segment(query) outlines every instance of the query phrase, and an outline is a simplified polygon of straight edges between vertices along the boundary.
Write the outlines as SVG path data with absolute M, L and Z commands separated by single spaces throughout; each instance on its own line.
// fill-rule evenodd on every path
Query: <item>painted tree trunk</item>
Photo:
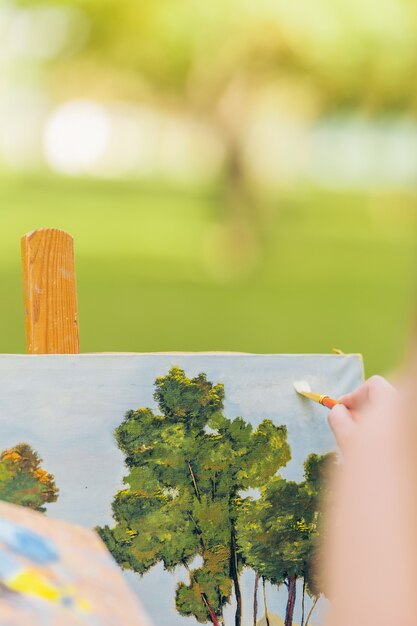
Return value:
M 253 626 L 257 626 L 258 601 L 257 594 L 258 596 L 259 580 L 259 575 L 256 571 L 254 586 L 254 590 L 253 609 Z
M 303 581 L 302 598 L 302 613 L 300 626 L 304 626 L 305 616 L 305 603 L 306 585 L 306 581 L 304 577 Z
M 292 626 L 296 596 L 296 576 L 292 573 L 288 578 L 288 598 L 287 602 L 285 622 L 285 626 Z
M 269 616 L 267 604 L 266 593 L 266 583 L 264 577 L 263 580 L 263 592 L 264 606 L 265 616 L 266 626 L 270 626 Z
M 308 614 L 305 622 L 305 626 L 308 626 L 309 622 L 310 619 L 318 601 L 319 597 L 320 596 L 316 596 L 314 600 L 314 602 Z
M 239 577 L 237 557 L 237 552 L 235 536 L 234 530 L 232 530 L 231 537 L 230 569 L 230 577 L 233 579 L 236 603 L 235 626 L 241 626 L 242 618 L 242 600 Z
M 220 626 L 220 623 L 217 617 L 212 608 L 208 605 L 208 609 L 213 626 Z
M 213 625 L 214 626 L 221 626 L 220 622 L 219 621 L 206 596 L 203 592 L 201 596 L 202 599 L 210 616 L 211 621 Z

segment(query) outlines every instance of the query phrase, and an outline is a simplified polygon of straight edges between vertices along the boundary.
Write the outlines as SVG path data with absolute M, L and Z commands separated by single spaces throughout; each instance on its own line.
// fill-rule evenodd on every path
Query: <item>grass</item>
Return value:
M 263 352 L 329 352 L 333 347 L 364 354 L 367 374 L 387 371 L 395 365 L 402 354 L 412 318 L 415 288 L 417 195 L 401 193 L 329 193 L 307 188 L 264 200 L 265 210 L 261 217 L 262 245 L 254 250 L 252 238 L 240 254 L 246 271 L 236 271 L 236 257 L 230 251 L 228 238 L 222 248 L 212 244 L 222 240 L 222 208 L 218 195 L 208 191 L 183 191 L 133 183 L 35 177 L 22 179 L 6 178 L 0 181 L 0 277 L 3 296 L 0 317 L 3 331 L 0 342 L 0 352 L 24 352 L 24 335 L 19 240 L 22 234 L 39 226 L 53 226 L 67 230 L 75 237 L 82 351 L 184 351 L 213 350 Z

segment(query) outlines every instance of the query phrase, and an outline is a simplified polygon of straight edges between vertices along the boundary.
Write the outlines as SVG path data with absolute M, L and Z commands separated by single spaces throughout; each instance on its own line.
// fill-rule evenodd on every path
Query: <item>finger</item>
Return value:
M 342 451 L 346 448 L 353 433 L 357 427 L 349 410 L 344 405 L 340 404 L 334 407 L 329 413 L 328 417 L 328 421 L 336 439 L 338 445 Z
M 387 380 L 380 376 L 373 376 L 352 393 L 343 395 L 338 400 L 349 409 L 353 410 L 357 410 L 369 403 L 379 402 L 383 402 L 387 397 L 392 395 L 395 389 Z

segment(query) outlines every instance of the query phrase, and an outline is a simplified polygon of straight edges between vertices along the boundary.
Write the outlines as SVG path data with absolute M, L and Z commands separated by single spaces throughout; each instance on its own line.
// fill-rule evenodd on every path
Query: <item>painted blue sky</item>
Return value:
M 166 374 L 172 365 L 180 365 L 190 377 L 204 371 L 210 381 L 225 385 L 225 415 L 231 418 L 239 416 L 256 425 L 265 417 L 286 425 L 293 458 L 284 471 L 288 478 L 301 479 L 303 461 L 310 452 L 325 452 L 335 447 L 326 420 L 326 409 L 298 396 L 293 389 L 293 381 L 303 379 L 308 381 L 313 389 L 336 397 L 358 386 L 363 378 L 363 363 L 359 355 L 250 355 L 228 354 L 159 354 L 93 355 L 52 355 L 46 356 L 0 355 L 0 448 L 4 449 L 23 441 L 33 446 L 44 459 L 44 467 L 55 475 L 60 492 L 59 501 L 49 507 L 50 515 L 91 527 L 111 523 L 111 503 L 125 473 L 122 454 L 115 445 L 113 434 L 127 410 L 142 407 L 155 408 L 153 385 L 156 377 Z M 156 567 L 141 581 L 135 576 L 130 578 L 157 626 L 196 626 L 194 620 L 182 618 L 176 614 L 173 605 L 175 579 Z M 162 583 L 164 591 L 163 598 L 156 590 Z M 281 605 L 273 609 L 282 613 Z M 183 578 L 183 573 L 179 572 L 177 578 Z

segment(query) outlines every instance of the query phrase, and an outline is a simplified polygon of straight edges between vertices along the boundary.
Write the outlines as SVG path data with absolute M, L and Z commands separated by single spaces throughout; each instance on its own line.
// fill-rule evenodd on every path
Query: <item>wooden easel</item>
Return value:
M 67 233 L 57 229 L 44 228 L 30 232 L 22 237 L 21 244 L 23 275 L 25 323 L 26 335 L 26 352 L 30 354 L 77 354 L 80 350 L 78 312 L 73 238 Z

